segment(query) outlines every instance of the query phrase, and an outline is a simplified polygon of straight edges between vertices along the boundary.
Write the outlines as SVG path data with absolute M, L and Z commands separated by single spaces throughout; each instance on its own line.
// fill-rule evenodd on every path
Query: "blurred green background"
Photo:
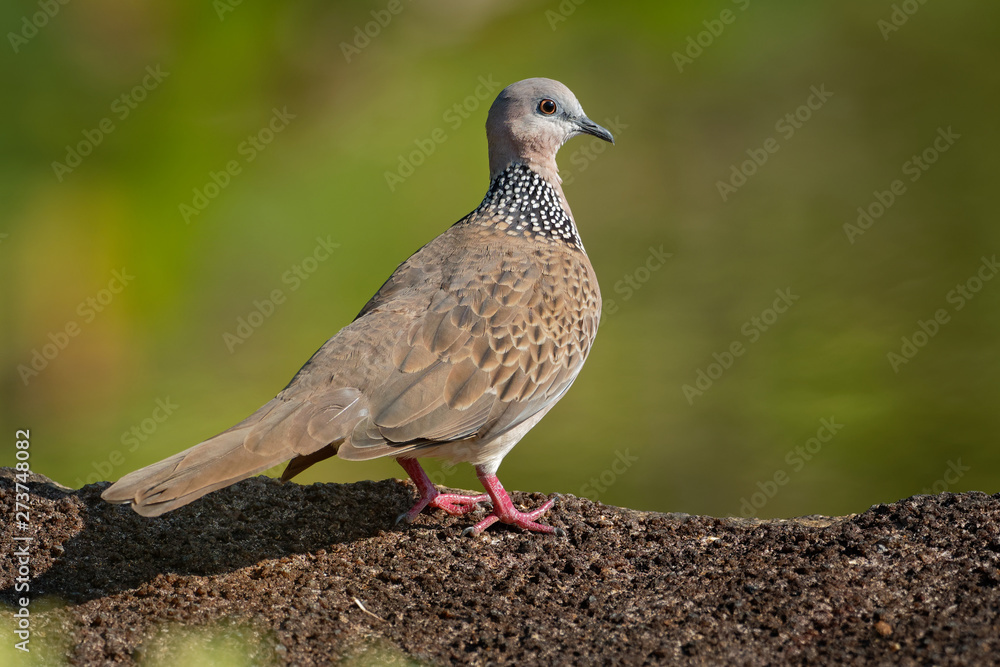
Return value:
M 591 117 L 616 131 L 617 146 L 575 138 L 559 154 L 565 188 L 605 294 L 606 315 L 593 354 L 572 392 L 508 457 L 500 471 L 507 488 L 577 494 L 640 509 L 759 517 L 846 513 L 927 491 L 1000 490 L 998 353 L 1000 282 L 990 261 L 1000 250 L 996 213 L 1000 5 L 988 2 L 739 2 L 635 3 L 588 2 L 150 3 L 100 0 L 62 5 L 48 18 L 35 2 L 9 2 L 0 7 L 5 98 L 0 108 L 0 352 L 3 356 L 1 463 L 14 464 L 14 429 L 30 427 L 32 468 L 70 486 L 119 476 L 198 442 L 240 420 L 279 391 L 314 350 L 351 319 L 399 262 L 478 204 L 488 185 L 483 121 L 498 88 L 531 75 L 557 78 L 572 88 Z M 350 481 L 403 475 L 393 461 L 347 463 L 334 459 L 315 466 L 296 481 Z M 471 468 L 430 465 L 438 482 L 476 489 Z M 240 318 L 260 324 L 236 343 Z M 860 206 L 872 212 L 872 222 L 856 229 Z M 279 289 L 283 303 L 263 304 Z

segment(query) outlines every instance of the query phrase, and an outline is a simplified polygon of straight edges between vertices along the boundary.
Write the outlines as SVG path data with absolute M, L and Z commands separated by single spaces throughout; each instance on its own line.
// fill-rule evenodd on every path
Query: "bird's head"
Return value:
M 544 78 L 531 78 L 511 84 L 502 91 L 491 106 L 486 123 L 491 173 L 491 179 L 512 164 L 526 164 L 554 182 L 559 182 L 555 158 L 558 149 L 570 138 L 579 134 L 589 134 L 614 144 L 614 139 L 610 132 L 588 118 L 572 91 L 558 81 Z

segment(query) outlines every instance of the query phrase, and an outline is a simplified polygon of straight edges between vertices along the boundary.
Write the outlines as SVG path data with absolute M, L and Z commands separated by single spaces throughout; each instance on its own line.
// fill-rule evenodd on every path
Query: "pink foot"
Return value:
M 521 512 L 515 509 L 509 496 L 495 474 L 486 472 L 481 466 L 476 466 L 477 475 L 492 500 L 494 510 L 492 514 L 463 532 L 464 535 L 477 536 L 490 526 L 498 521 L 517 526 L 525 530 L 544 533 L 550 533 L 560 536 L 566 535 L 563 529 L 538 523 L 534 520 L 552 507 L 555 502 L 555 498 L 550 499 L 540 507 L 529 512 Z
M 477 509 L 479 503 L 488 501 L 490 497 L 484 494 L 475 496 L 468 496 L 456 494 L 441 494 L 428 477 L 416 459 L 396 459 L 407 472 L 417 487 L 420 497 L 414 506 L 408 511 L 400 515 L 397 519 L 397 523 L 402 522 L 410 523 L 419 515 L 424 508 L 429 507 L 441 509 L 452 515 L 463 515 Z

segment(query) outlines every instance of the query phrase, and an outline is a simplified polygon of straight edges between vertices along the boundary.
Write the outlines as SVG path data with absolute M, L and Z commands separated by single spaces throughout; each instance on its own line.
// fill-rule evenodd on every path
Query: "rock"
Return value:
M 543 536 L 495 525 L 478 539 L 463 538 L 460 531 L 483 513 L 456 519 L 439 512 L 422 515 L 414 525 L 394 525 L 394 518 L 412 503 L 413 487 L 399 480 L 301 486 L 260 477 L 239 483 L 160 518 L 148 519 L 99 500 L 104 483 L 69 492 L 37 476 L 29 484 L 30 533 L 17 532 L 13 470 L 0 470 L 0 503 L 4 515 L 0 565 L 0 602 L 19 608 L 14 535 L 30 534 L 31 646 L 77 664 L 129 664 L 174 660 L 185 649 L 203 657 L 237 655 L 253 664 L 326 664 L 346 658 L 360 664 L 655 664 L 922 663 L 947 664 L 996 662 L 1000 649 L 1000 497 L 977 493 L 918 496 L 846 517 L 761 521 L 640 512 L 564 495 L 545 519 L 565 529 L 566 537 Z M 543 499 L 539 494 L 512 494 L 515 502 L 534 507 Z M 1 611 L 0 624 L 11 624 L 13 611 Z

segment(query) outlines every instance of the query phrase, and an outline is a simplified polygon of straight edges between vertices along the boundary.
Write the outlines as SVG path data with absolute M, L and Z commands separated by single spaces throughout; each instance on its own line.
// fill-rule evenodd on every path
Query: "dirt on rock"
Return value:
M 212 658 L 213 651 L 234 652 L 253 664 L 625 664 L 997 664 L 1000 657 L 1000 495 L 972 493 L 914 497 L 848 517 L 765 521 L 640 512 L 564 495 L 544 520 L 566 530 L 566 537 L 530 534 L 498 524 L 476 539 L 461 533 L 487 510 L 462 518 L 426 512 L 411 526 L 393 522 L 414 501 L 413 485 L 396 480 L 303 486 L 256 477 L 151 520 L 99 499 L 106 482 L 71 492 L 35 475 L 29 483 L 31 647 L 73 664 L 171 664 L 184 649 Z M 0 471 L 0 503 L 4 518 L 0 549 L 0 623 L 10 624 L 19 603 L 16 534 L 14 470 Z M 514 501 L 530 508 L 545 500 L 542 495 L 514 493 Z

